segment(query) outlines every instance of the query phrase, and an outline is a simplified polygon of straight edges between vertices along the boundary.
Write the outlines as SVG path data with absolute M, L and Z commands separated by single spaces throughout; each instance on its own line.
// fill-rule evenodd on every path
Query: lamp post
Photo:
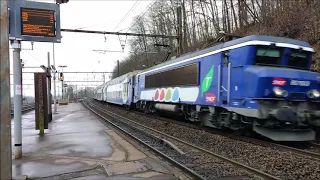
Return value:
M 62 90 L 62 99 L 64 99 L 63 93 L 64 91 L 64 87 L 63 80 L 64 82 L 63 72 L 63 68 L 66 68 L 68 66 L 66 65 L 59 65 L 60 68 L 62 68 L 62 79 L 60 75 L 60 77 L 62 88 L 61 86 Z

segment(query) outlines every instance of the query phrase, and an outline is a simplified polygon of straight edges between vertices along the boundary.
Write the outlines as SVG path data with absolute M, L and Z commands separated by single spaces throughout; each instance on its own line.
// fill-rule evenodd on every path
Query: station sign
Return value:
M 57 4 L 31 1 L 19 0 L 13 0 L 9 2 L 9 21 L 10 25 L 9 32 L 9 39 L 12 40 L 24 41 L 43 42 L 51 42 L 60 43 L 61 41 L 60 13 L 60 6 Z
M 50 10 L 37 9 L 31 8 L 21 8 L 21 34 L 23 35 L 38 36 L 51 37 L 55 37 L 55 24 L 54 11 Z

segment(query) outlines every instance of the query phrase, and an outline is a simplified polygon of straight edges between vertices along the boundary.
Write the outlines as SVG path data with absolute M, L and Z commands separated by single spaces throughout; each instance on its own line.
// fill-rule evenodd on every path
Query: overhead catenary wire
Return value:
M 127 33 L 130 29 L 131 31 L 131 29 L 137 21 L 143 17 L 153 5 L 156 0 L 153 0 L 145 10 L 143 13 L 141 13 L 131 25 L 126 32 Z
M 42 62 L 40 60 L 27 51 L 21 51 L 22 53 L 26 53 L 25 52 L 31 56 L 31 57 L 39 62 Z M 26 76 L 29 77 L 29 75 L 23 75 L 22 78 L 22 82 L 25 81 Z M 36 69 L 38 68 L 33 68 L 36 72 L 40 72 Z M 22 68 L 22 72 L 23 74 L 23 69 L 25 68 Z M 39 67 L 40 69 L 40 66 Z
M 128 11 L 125 15 L 116 26 L 113 30 L 114 31 L 118 28 L 123 21 L 128 18 L 130 13 L 132 13 L 135 9 L 141 2 L 141 0 L 137 0 L 133 5 Z M 104 39 L 105 43 L 110 36 L 109 34 L 107 37 L 104 35 L 105 41 Z M 99 64 L 100 60 L 94 69 L 95 72 L 96 69 L 98 65 L 99 67 Z M 121 45 L 121 40 L 120 43 Z
M 145 11 L 138 16 L 134 21 L 129 28 L 128 27 L 126 33 L 129 33 L 127 32 L 131 30 L 131 29 L 138 21 L 139 20 L 146 14 L 153 5 L 156 0 L 154 0 L 150 3 L 149 4 L 145 9 Z
M 114 31 L 118 28 L 123 21 L 128 17 L 130 13 L 134 11 L 134 10 L 141 2 L 141 0 L 137 0 L 135 3 L 129 10 L 125 15 L 120 21 L 117 25 L 113 30 Z M 110 36 L 110 35 L 106 37 L 105 38 L 105 43 L 107 40 Z
M 111 21 L 109 22 L 101 23 L 93 25 L 81 27 L 79 28 L 75 28 L 78 29 L 83 29 L 91 27 L 93 27 L 106 24 L 111 23 L 118 22 L 116 21 Z
M 134 11 L 134 9 L 138 6 L 141 1 L 142 0 L 140 0 L 136 1 L 136 2 L 132 7 L 123 18 L 114 29 L 115 31 L 123 21 L 127 18 L 130 13 Z

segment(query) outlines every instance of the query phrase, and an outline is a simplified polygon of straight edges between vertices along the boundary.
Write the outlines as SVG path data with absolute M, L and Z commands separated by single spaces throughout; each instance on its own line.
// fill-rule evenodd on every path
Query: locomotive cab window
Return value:
M 289 55 L 288 64 L 289 67 L 293 67 L 303 69 L 307 69 L 308 67 L 309 62 L 308 64 L 308 62 L 309 60 L 307 52 L 305 52 L 297 50 L 292 50 L 292 52 L 290 56 Z
M 281 63 L 281 54 L 280 49 L 271 47 L 272 46 L 258 46 L 257 49 L 256 53 L 255 64 L 260 65 L 280 65 Z

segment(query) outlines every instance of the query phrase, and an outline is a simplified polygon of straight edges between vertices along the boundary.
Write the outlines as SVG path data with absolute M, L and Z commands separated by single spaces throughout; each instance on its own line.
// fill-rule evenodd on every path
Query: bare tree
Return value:
M 315 50 L 320 50 L 320 0 L 220 0 L 167 0 L 169 1 L 156 0 L 152 5 L 148 13 L 141 17 L 136 17 L 131 31 L 138 33 L 149 33 L 169 35 L 177 35 L 177 7 L 182 6 L 183 28 L 183 47 L 186 53 L 192 51 L 198 50 L 213 44 L 220 30 L 242 36 L 254 34 L 282 36 L 304 40 L 314 45 Z M 171 58 L 172 56 L 176 56 L 177 41 L 174 39 L 166 39 L 139 37 L 133 37 L 129 39 L 129 48 L 134 52 L 120 62 L 120 75 L 136 69 L 147 68 Z M 315 54 L 314 59 L 313 69 L 319 72 L 320 56 Z

